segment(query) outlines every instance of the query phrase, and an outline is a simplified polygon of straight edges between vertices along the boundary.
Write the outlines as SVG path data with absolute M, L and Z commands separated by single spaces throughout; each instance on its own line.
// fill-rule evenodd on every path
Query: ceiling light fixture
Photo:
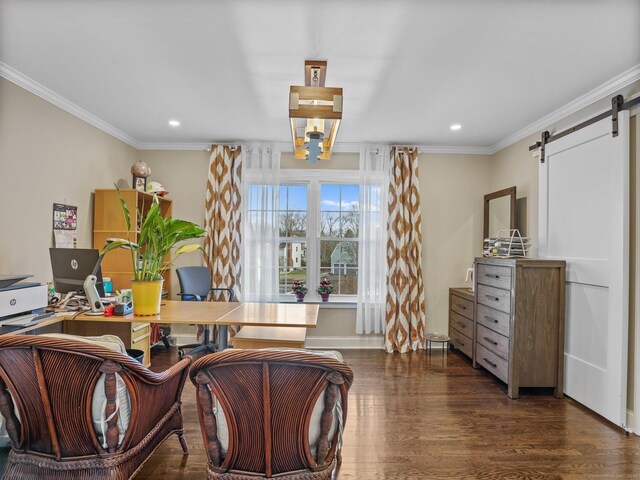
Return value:
M 169 120 L 169 125 L 173 127 L 177 127 L 180 126 L 180 121 L 176 120 Z
M 452 124 L 450 127 L 451 130 L 454 131 L 460 130 L 462 128 L 461 124 Z
M 330 158 L 342 116 L 342 107 L 343 103 L 342 88 L 335 88 L 325 87 L 327 61 L 307 60 L 305 64 L 305 86 L 291 86 L 289 98 L 289 114 L 295 157 L 297 159 L 306 159 L 311 163 L 315 163 L 319 158 L 324 160 Z

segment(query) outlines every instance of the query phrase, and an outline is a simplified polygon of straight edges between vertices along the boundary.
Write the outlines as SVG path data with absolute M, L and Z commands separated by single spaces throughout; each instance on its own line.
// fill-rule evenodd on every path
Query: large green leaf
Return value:
M 125 221 L 126 226 L 128 233 L 131 229 L 131 222 L 130 213 L 128 208 L 124 200 L 120 194 L 119 186 L 115 185 L 117 191 L 120 204 L 123 214 Z
M 145 215 L 138 211 L 141 221 L 137 242 L 140 247 L 131 249 L 131 255 L 135 279 L 139 281 L 158 280 L 162 278 L 162 273 L 167 267 L 164 260 L 178 243 L 185 241 L 202 237 L 206 231 L 194 223 L 187 221 L 163 216 L 158 197 L 154 196 L 152 203 Z M 131 241 L 123 239 L 118 239 L 104 247 L 102 254 L 121 247 L 132 247 Z M 118 189 L 118 194 L 122 211 L 127 225 L 128 238 L 131 238 L 131 224 L 129 211 Z M 199 244 L 185 244 L 176 249 L 176 256 L 202 249 Z

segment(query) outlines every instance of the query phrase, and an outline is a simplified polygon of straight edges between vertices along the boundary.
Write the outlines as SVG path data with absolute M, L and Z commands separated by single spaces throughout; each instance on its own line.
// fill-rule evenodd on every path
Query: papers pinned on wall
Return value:
M 76 248 L 77 244 L 77 238 L 76 234 L 77 226 L 77 207 L 69 205 L 54 203 L 53 206 L 53 226 L 55 246 L 57 248 Z

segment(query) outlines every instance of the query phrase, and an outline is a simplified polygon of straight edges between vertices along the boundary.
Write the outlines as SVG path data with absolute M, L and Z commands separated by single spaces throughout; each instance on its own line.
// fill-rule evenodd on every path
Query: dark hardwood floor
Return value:
M 349 399 L 349 415 L 344 435 L 343 462 L 335 477 L 342 479 L 640 479 L 640 437 L 628 435 L 570 399 L 555 399 L 550 391 L 522 390 L 520 400 L 508 400 L 504 385 L 483 371 L 473 369 L 469 361 L 453 351 L 442 357 L 437 350 L 430 356 L 423 353 L 390 355 L 375 350 L 343 351 L 345 359 L 354 369 L 355 380 Z M 195 388 L 188 382 L 183 395 L 186 435 L 191 449 L 189 456 L 183 456 L 177 438 L 172 436 L 155 452 L 135 478 L 139 480 L 182 479 L 204 479 L 206 461 L 195 406 Z M 178 359 L 174 350 L 170 353 L 159 352 L 153 355 L 153 370 L 162 370 Z

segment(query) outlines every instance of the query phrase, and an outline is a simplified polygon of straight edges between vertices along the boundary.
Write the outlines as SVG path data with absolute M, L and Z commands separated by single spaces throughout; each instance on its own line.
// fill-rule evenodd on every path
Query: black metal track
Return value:
M 626 102 L 623 102 L 623 96 L 619 95 L 612 98 L 612 109 L 602 113 L 561 132 L 551 135 L 547 131 L 543 132 L 541 140 L 530 146 L 529 151 L 541 148 L 541 155 L 540 162 L 544 164 L 544 146 L 547 144 L 564 137 L 579 130 L 608 117 L 612 115 L 613 125 L 612 134 L 617 137 L 617 113 L 623 110 L 627 110 L 640 103 L 640 96 Z

